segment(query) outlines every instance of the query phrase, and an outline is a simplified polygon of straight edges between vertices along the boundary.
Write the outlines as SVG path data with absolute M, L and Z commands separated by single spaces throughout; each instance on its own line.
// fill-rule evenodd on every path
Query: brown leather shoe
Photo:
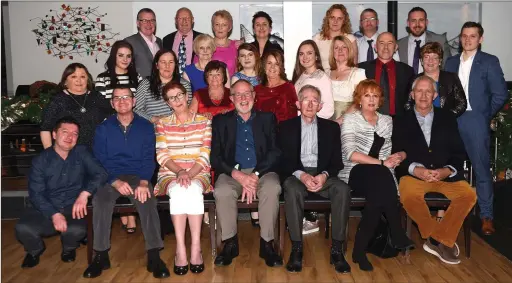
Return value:
M 482 231 L 484 235 L 492 235 L 495 231 L 494 225 L 493 224 L 493 220 L 488 218 L 483 218 L 482 221 Z

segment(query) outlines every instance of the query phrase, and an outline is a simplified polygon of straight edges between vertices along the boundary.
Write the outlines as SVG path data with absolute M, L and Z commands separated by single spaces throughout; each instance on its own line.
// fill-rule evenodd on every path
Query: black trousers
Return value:
M 337 176 L 333 176 L 328 178 L 321 190 L 316 193 L 331 200 L 332 232 L 332 240 L 344 241 L 346 227 L 349 215 L 351 197 L 349 186 L 345 183 L 337 178 Z M 285 202 L 285 208 L 290 237 L 292 241 L 302 241 L 302 224 L 304 212 L 304 200 L 308 194 L 306 186 L 294 176 L 290 176 L 283 183 Z M 316 169 L 305 169 L 306 172 L 314 176 L 316 175 Z
M 354 191 L 354 195 L 366 197 L 366 203 L 355 239 L 354 248 L 353 253 L 364 253 L 364 252 L 377 227 L 381 215 L 384 214 L 388 222 L 392 239 L 402 239 L 406 233 L 401 226 L 396 185 L 392 174 L 388 168 L 382 165 L 362 164 L 358 164 L 351 169 L 349 180 L 349 185 Z
M 27 208 L 15 227 L 16 238 L 22 243 L 26 252 L 34 256 L 41 254 L 45 248 L 43 237 L 51 237 L 60 233 L 54 229 L 53 222 L 36 209 L 32 208 Z M 85 218 L 81 219 L 72 219 L 72 205 L 61 210 L 61 213 L 65 216 L 67 224 L 67 232 L 61 233 L 62 251 L 67 252 L 74 250 L 79 247 L 80 241 L 84 239 L 87 233 L 87 223 Z

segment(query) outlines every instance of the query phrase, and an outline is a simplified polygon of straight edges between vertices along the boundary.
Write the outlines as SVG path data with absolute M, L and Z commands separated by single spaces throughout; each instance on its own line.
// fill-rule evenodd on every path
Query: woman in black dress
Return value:
M 52 146 L 52 136 L 51 132 L 57 120 L 65 116 L 70 116 L 76 119 L 80 125 L 80 131 L 77 144 L 82 144 L 91 148 L 96 126 L 112 113 L 112 108 L 108 100 L 104 98 L 101 94 L 95 91 L 92 78 L 86 67 L 80 63 L 72 63 L 65 68 L 59 86 L 62 90 L 55 95 L 43 111 L 40 135 L 43 146 L 45 149 Z

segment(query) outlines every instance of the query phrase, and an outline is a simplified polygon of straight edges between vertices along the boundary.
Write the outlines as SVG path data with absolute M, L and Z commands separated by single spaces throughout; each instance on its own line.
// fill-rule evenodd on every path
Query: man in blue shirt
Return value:
M 32 205 L 20 219 L 15 228 L 17 238 L 23 245 L 27 253 L 22 264 L 22 268 L 30 268 L 36 266 L 39 262 L 39 258 L 45 249 L 42 237 L 51 236 L 61 232 L 62 248 L 61 260 L 65 262 L 71 262 L 75 260 L 76 254 L 75 250 L 86 235 L 86 219 L 88 197 L 94 194 L 97 189 L 104 184 L 107 176 L 103 168 L 84 145 L 76 145 L 80 127 L 77 121 L 70 117 L 62 117 L 56 124 L 52 133 L 55 143 L 53 147 L 49 147 L 33 159 L 28 184 L 29 199 Z
M 257 197 L 259 201 L 258 208 L 260 215 L 260 255 L 270 267 L 283 265 L 282 259 L 273 248 L 274 234 L 274 226 L 278 215 L 279 197 L 281 190 L 279 177 L 275 172 L 280 155 L 280 151 L 276 143 L 276 118 L 273 113 L 263 112 L 253 110 L 255 94 L 253 87 L 248 81 L 240 79 L 231 86 L 231 99 L 235 106 L 236 110 L 220 115 L 215 116 L 213 120 L 212 135 L 211 164 L 215 171 L 217 179 L 215 183 L 214 195 L 222 233 L 222 239 L 225 243 L 223 250 L 215 260 L 215 264 L 219 266 L 230 265 L 232 261 L 239 253 L 237 233 L 237 206 L 238 198 L 246 199 L 249 204 Z
M 117 113 L 113 115 L 97 126 L 93 144 L 93 153 L 107 171 L 108 175 L 107 183 L 100 189 L 93 199 L 94 250 L 95 254 L 93 261 L 82 275 L 87 278 L 99 277 L 104 269 L 110 268 L 109 256 L 111 227 L 113 210 L 116 200 L 122 195 L 129 198 L 135 205 L 140 216 L 148 257 L 147 271 L 152 272 L 155 278 L 162 278 L 169 277 L 169 272 L 164 262 L 160 259 L 159 250 L 164 247 L 160 231 L 160 223 L 156 205 L 157 204 L 150 181 L 155 169 L 155 147 L 156 139 L 153 124 L 133 112 L 135 101 L 133 94 L 127 86 L 120 86 L 113 90 L 111 101 L 112 106 Z

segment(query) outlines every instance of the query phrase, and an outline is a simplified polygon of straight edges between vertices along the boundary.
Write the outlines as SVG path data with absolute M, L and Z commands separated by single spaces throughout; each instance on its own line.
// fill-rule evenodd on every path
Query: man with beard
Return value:
M 414 7 L 408 12 L 407 28 L 409 35 L 400 39 L 398 42 L 400 61 L 407 64 L 412 67 L 413 67 L 415 75 L 423 72 L 423 68 L 420 62 L 420 50 L 427 42 L 439 42 L 443 47 L 443 64 L 451 54 L 450 47 L 447 41 L 446 34 L 437 34 L 427 30 L 428 20 L 426 11 L 420 7 Z

